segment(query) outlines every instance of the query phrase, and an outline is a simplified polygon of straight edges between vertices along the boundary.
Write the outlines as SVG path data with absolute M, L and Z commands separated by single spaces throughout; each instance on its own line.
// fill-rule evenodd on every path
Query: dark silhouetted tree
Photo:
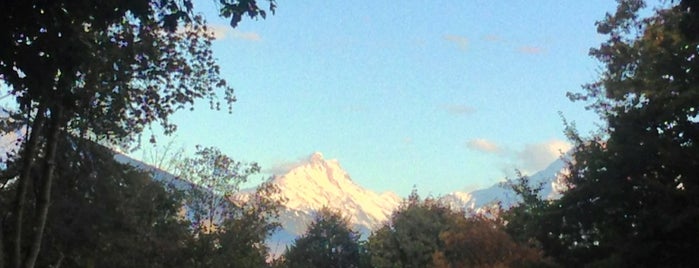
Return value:
M 684 25 L 688 16 L 696 16 L 696 10 L 685 8 L 694 1 L 684 1 L 681 7 L 675 2 L 653 10 L 645 9 L 644 0 L 621 0 L 616 11 L 598 23 L 598 32 L 608 37 L 607 41 L 591 52 L 605 67 L 598 81 L 585 86 L 585 93 L 571 95 L 572 99 L 587 101 L 606 123 L 601 134 L 588 138 L 582 137 L 569 128 L 569 137 L 576 143 L 568 177 L 569 190 L 546 211 L 544 221 L 553 223 L 546 228 L 549 243 L 543 243 L 548 254 L 556 256 L 563 265 L 570 266 L 588 265 L 613 267 L 660 266 L 691 267 L 699 263 L 699 257 L 696 253 L 699 249 L 699 207 L 699 124 L 699 75 L 699 41 L 687 34 Z
M 285 267 L 360 267 L 360 257 L 359 234 L 350 228 L 348 219 L 342 216 L 339 212 L 325 208 L 317 212 L 314 220 L 303 235 L 295 240 L 293 244 L 288 248 L 282 257 Z
M 225 103 L 229 104 L 236 100 L 231 89 L 221 77 L 211 50 L 212 33 L 201 16 L 194 14 L 192 0 L 177 1 L 167 0 L 114 1 L 79 0 L 63 1 L 39 1 L 9 0 L 0 3 L 0 77 L 9 87 L 9 94 L 15 97 L 18 109 L 17 115 L 29 128 L 22 144 L 22 161 L 18 175 L 14 203 L 4 216 L 6 225 L 13 225 L 13 233 L 3 233 L 4 249 L 0 254 L 0 267 L 8 257 L 10 268 L 34 267 L 40 249 L 51 197 L 51 190 L 55 176 L 57 148 L 61 147 L 59 138 L 67 133 L 112 144 L 129 142 L 151 123 L 158 122 L 169 134 L 177 128 L 168 118 L 173 112 L 191 106 L 196 99 L 207 99 L 213 108 L 219 109 L 217 90 L 223 90 Z M 236 26 L 244 15 L 266 17 L 266 12 L 253 0 L 230 1 L 220 0 L 220 15 L 230 18 L 232 26 Z M 40 167 L 40 175 L 34 183 L 30 179 L 36 167 Z M 276 4 L 270 0 L 269 10 L 274 11 Z M 28 206 L 30 196 L 35 198 L 33 207 Z M 31 216 L 30 224 L 26 224 L 25 216 Z M 30 233 L 31 239 L 23 239 Z
M 157 267 L 176 267 L 185 260 L 179 257 L 183 255 L 190 234 L 186 222 L 178 214 L 182 203 L 178 195 L 167 191 L 163 185 L 153 180 L 149 173 L 145 172 L 115 161 L 113 151 L 88 141 L 69 137 L 63 137 L 67 141 L 58 143 L 66 146 L 60 147 L 56 177 L 59 182 L 52 190 L 52 208 L 47 218 L 44 241 L 37 263 L 40 267 L 128 267 L 138 266 Z M 0 192 L 3 197 L 10 195 L 17 189 L 16 184 Z M 9 204 L 9 200 L 2 199 L 3 207 Z M 38 168 L 32 174 L 39 176 Z M 10 166 L 18 163 L 10 162 Z

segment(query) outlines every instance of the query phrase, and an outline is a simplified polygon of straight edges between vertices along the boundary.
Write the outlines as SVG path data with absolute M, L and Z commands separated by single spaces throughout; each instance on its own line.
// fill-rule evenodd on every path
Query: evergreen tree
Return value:
M 699 41 L 686 31 L 687 18 L 696 18 L 696 10 L 687 8 L 690 1 L 683 1 L 683 5 L 671 5 L 654 9 L 649 17 L 641 17 L 646 6 L 643 0 L 621 0 L 616 12 L 598 23 L 598 31 L 610 38 L 598 48 L 590 52 L 606 66 L 598 81 L 585 86 L 585 93 L 571 95 L 572 99 L 591 101 L 590 105 L 607 123 L 602 134 L 588 138 L 582 138 L 572 129 L 568 133 L 576 144 L 568 178 L 569 189 L 546 213 L 544 220 L 551 223 L 546 231 L 547 241 L 544 245 L 548 253 L 557 257 L 566 266 L 586 265 L 623 267 L 642 266 L 694 266 L 699 263 L 699 257 L 695 254 L 699 249 L 699 162 L 699 122 L 697 118 L 699 98 Z
M 350 228 L 348 219 L 343 217 L 339 212 L 325 208 L 317 212 L 314 220 L 310 225 L 307 231 L 300 237 L 295 240 L 293 244 L 286 251 L 282 257 L 285 267 L 349 267 L 360 267 L 360 257 L 359 234 Z

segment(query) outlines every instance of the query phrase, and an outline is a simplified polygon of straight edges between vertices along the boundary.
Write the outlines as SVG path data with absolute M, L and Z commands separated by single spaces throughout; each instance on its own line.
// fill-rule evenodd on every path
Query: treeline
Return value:
M 231 186 L 244 181 L 246 177 L 258 171 L 258 167 L 234 161 L 213 148 L 200 148 L 194 157 L 181 159 L 180 164 L 200 172 L 198 176 L 187 174 L 169 181 L 156 181 L 151 172 L 118 162 L 114 158 L 114 151 L 89 141 L 65 136 L 57 162 L 56 184 L 52 189 L 51 209 L 48 215 L 39 256 L 35 264 L 40 267 L 265 267 L 269 254 L 264 240 L 279 226 L 275 221 L 281 200 L 272 199 L 279 194 L 271 184 L 263 184 L 244 202 L 230 202 Z M 0 206 L 7 209 L 12 203 L 11 197 L 16 196 L 17 183 L 7 182 L 0 192 Z M 15 233 L 10 224 L 2 227 L 5 235 Z M 14 170 L 20 159 L 8 163 L 7 170 Z M 33 219 L 29 218 L 22 224 L 29 227 Z M 227 183 L 226 187 L 220 187 L 214 183 Z M 36 206 L 33 201 L 26 206 Z
M 392 215 L 389 222 L 373 232 L 367 239 L 361 240 L 358 232 L 352 229 L 348 218 L 342 216 L 342 212 L 325 209 L 319 211 L 305 233 L 294 241 L 279 258 L 272 263 L 272 267 L 556 267 L 551 259 L 544 256 L 542 250 L 524 241 L 517 241 L 509 234 L 507 226 L 497 214 L 485 212 L 477 213 L 454 209 L 436 199 L 431 198 L 421 199 L 415 191 Z

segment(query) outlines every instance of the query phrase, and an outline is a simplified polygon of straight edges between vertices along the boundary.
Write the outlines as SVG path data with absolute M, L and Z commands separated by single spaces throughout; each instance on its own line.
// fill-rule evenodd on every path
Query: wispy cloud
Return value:
M 232 31 L 231 36 L 236 39 L 240 39 L 250 41 L 261 41 L 262 39 L 258 33 L 254 32 L 244 32 L 236 30 Z
M 323 155 L 319 152 L 312 153 L 313 154 L 299 158 L 295 161 L 278 162 L 274 164 L 269 168 L 263 169 L 261 172 L 274 175 L 283 175 L 287 173 L 293 169 L 307 164 L 319 159 L 323 159 Z
M 231 30 L 230 26 L 220 25 L 214 24 L 216 25 L 210 25 L 209 28 L 213 34 L 215 39 L 220 40 L 224 39 Z
M 466 37 L 458 35 L 452 35 L 448 34 L 443 36 L 443 39 L 449 42 L 453 43 L 457 45 L 459 49 L 463 50 L 467 50 L 469 42 L 469 41 Z
M 567 142 L 555 139 L 540 143 L 526 145 L 522 151 L 518 152 L 517 156 L 522 166 L 523 171 L 527 171 L 531 172 L 543 169 L 548 165 L 557 159 L 563 154 L 570 150 L 572 145 Z
M 235 39 L 250 41 L 261 41 L 262 39 L 258 33 L 254 32 L 246 32 L 232 29 L 229 25 L 220 25 L 216 24 L 214 25 L 210 25 L 209 28 L 213 34 L 215 39 L 220 40 L 225 39 L 229 37 Z
M 476 110 L 472 107 L 467 105 L 459 104 L 452 104 L 450 105 L 445 105 L 444 108 L 448 113 L 456 115 L 466 115 L 474 113 Z
M 521 53 L 528 54 L 532 54 L 532 55 L 536 54 L 540 54 L 544 53 L 545 50 L 543 48 L 536 46 L 521 46 L 523 47 L 519 47 L 518 50 Z
M 478 138 L 480 139 L 474 139 L 467 142 L 466 145 L 469 149 L 482 152 L 487 153 L 497 154 L 502 152 L 502 150 L 500 146 L 493 142 L 486 139 Z
M 265 168 L 261 171 L 264 173 L 274 175 L 282 175 L 287 173 L 291 170 L 297 167 L 302 165 L 302 161 L 292 161 L 290 162 L 279 162 L 272 164 L 272 166 L 268 168 Z
M 523 149 L 513 149 L 501 146 L 490 140 L 482 138 L 467 141 L 466 147 L 472 150 L 495 155 L 502 159 L 501 169 L 506 176 L 512 176 L 515 170 L 519 170 L 525 174 L 528 174 L 542 170 L 559 158 L 563 154 L 569 151 L 573 147 L 568 142 L 555 139 L 537 143 L 525 144 Z

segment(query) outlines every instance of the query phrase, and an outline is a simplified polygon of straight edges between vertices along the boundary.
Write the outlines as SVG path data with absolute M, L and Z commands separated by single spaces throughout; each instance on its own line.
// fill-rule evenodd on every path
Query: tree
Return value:
M 37 265 L 41 267 L 127 267 L 131 266 L 172 267 L 182 262 L 181 256 L 189 236 L 189 232 L 185 223 L 178 215 L 181 200 L 177 196 L 167 191 L 147 173 L 115 161 L 113 151 L 88 141 L 69 137 L 63 137 L 69 141 L 59 143 L 71 146 L 60 148 L 61 155 L 57 158 L 61 167 L 55 177 L 62 182 L 52 189 L 52 209 L 49 213 L 40 255 L 37 260 Z M 0 192 L 0 196 L 10 196 L 17 188 L 12 186 Z M 3 199 L 1 203 L 3 207 L 11 201 Z M 19 163 L 10 161 L 11 166 Z
M 546 235 L 550 222 L 545 221 L 545 215 L 551 208 L 551 202 L 542 198 L 540 192 L 543 188 L 543 184 L 536 185 L 532 185 L 529 177 L 517 172 L 517 179 L 507 181 L 504 186 L 510 189 L 522 200 L 508 209 L 501 214 L 501 221 L 503 221 L 504 229 L 517 242 L 528 246 L 539 251 L 543 249 L 542 243 L 549 243 L 550 238 Z
M 246 195 L 238 195 L 240 184 L 247 182 L 248 177 L 260 171 L 260 167 L 255 163 L 247 164 L 234 160 L 216 148 L 197 146 L 194 157 L 187 157 L 177 163 L 174 171 L 177 175 L 176 179 L 186 182 L 185 190 L 181 188 L 184 200 L 183 204 L 186 216 L 190 223 L 190 229 L 194 238 L 190 246 L 191 254 L 188 267 L 228 267 L 238 265 L 246 267 L 258 267 L 265 266 L 268 250 L 264 243 L 266 238 L 280 226 L 275 220 L 283 200 L 277 187 L 270 183 L 264 183 L 257 188 L 256 192 Z
M 270 252 L 265 242 L 267 238 L 281 226 L 277 220 L 282 203 L 286 201 L 281 195 L 280 189 L 276 185 L 269 182 L 265 182 L 259 186 L 254 194 L 250 195 L 244 200 L 235 200 L 234 204 L 238 209 L 235 215 L 225 220 L 222 224 L 219 235 L 219 246 L 220 254 L 216 254 L 213 267 L 266 267 Z
M 360 258 L 359 233 L 350 228 L 348 219 L 343 217 L 339 212 L 325 208 L 317 212 L 314 220 L 310 225 L 305 233 L 294 241 L 293 245 L 288 248 L 282 257 L 284 264 L 289 267 L 360 267 Z
M 432 267 L 546 267 L 550 265 L 544 261 L 540 250 L 518 243 L 504 230 L 504 226 L 496 220 L 479 215 L 465 217 L 456 213 L 449 220 L 448 227 L 440 233 L 439 237 L 444 245 L 433 254 Z
M 409 198 L 403 204 L 401 208 L 392 215 L 391 221 L 372 234 L 369 239 L 369 250 L 373 267 L 523 267 L 528 265 L 540 267 L 548 265 L 543 259 L 540 250 L 528 246 L 517 242 L 506 232 L 502 222 L 498 219 L 489 214 L 468 214 L 464 211 L 455 211 L 437 200 L 429 198 L 422 200 L 414 191 Z
M 444 244 L 440 237 L 440 233 L 446 229 L 452 212 L 446 205 L 440 203 L 436 200 L 429 198 L 423 201 L 415 190 L 410 196 L 392 216 L 390 221 L 369 236 L 369 248 L 372 264 L 376 267 L 427 267 L 433 263 L 433 254 L 443 248 Z
M 649 17 L 640 17 L 646 4 L 639 0 L 621 0 L 615 14 L 608 14 L 603 21 L 598 22 L 598 31 L 610 38 L 599 47 L 591 50 L 591 54 L 603 63 L 605 68 L 598 81 L 584 86 L 585 93 L 571 94 L 573 100 L 591 101 L 589 108 L 594 109 L 607 124 L 600 135 L 584 138 L 571 129 L 568 136 L 576 143 L 568 181 L 570 188 L 547 212 L 546 220 L 553 223 L 547 233 L 553 243 L 544 246 L 550 254 L 556 255 L 563 265 L 650 266 L 692 266 L 698 263 L 699 228 L 696 224 L 699 220 L 699 122 L 698 118 L 699 108 L 699 77 L 695 74 L 699 67 L 699 41 L 686 33 L 687 18 L 696 18 L 696 10 L 686 8 L 690 1 L 655 9 Z
M 17 116 L 29 126 L 21 154 L 23 160 L 17 180 L 17 189 L 12 207 L 6 215 L 14 233 L 2 235 L 8 247 L 0 253 L 0 266 L 4 265 L 5 256 L 9 258 L 10 267 L 34 267 L 40 248 L 49 207 L 60 137 L 67 133 L 113 144 L 129 142 L 147 126 L 154 122 L 160 123 L 168 134 L 177 128 L 168 119 L 173 112 L 190 106 L 196 99 L 204 98 L 210 101 L 212 108 L 219 108 L 216 89 L 225 91 L 225 102 L 229 104 L 236 100 L 232 90 L 220 76 L 218 67 L 211 52 L 212 35 L 202 17 L 194 14 L 192 1 L 145 0 L 139 1 L 113 1 L 109 2 L 89 0 L 65 1 L 26 1 L 14 0 L 0 2 L 0 48 L 0 77 L 9 87 L 9 94 L 15 97 L 19 109 Z M 257 5 L 255 0 L 228 1 L 221 0 L 220 14 L 231 19 L 231 26 L 236 26 L 244 15 L 266 17 L 266 12 Z M 34 216 L 29 232 L 24 227 L 28 196 L 31 186 L 35 188 Z M 41 166 L 41 175 L 36 183 L 30 182 L 31 170 Z M 28 248 L 23 240 L 26 233 L 32 233 Z M 269 10 L 273 12 L 276 7 L 274 0 L 270 0 Z
M 274 185 L 267 182 L 258 187 L 256 193 L 249 195 L 243 200 L 235 200 L 229 217 L 224 219 L 208 232 L 193 230 L 191 243 L 187 245 L 185 267 L 266 267 L 270 249 L 265 244 L 266 239 L 281 225 L 276 220 L 280 208 L 279 189 Z
M 185 206 L 192 224 L 192 229 L 199 233 L 213 232 L 218 224 L 233 216 L 236 209 L 230 199 L 238 192 L 241 184 L 247 182 L 249 176 L 259 172 L 261 167 L 256 163 L 246 164 L 235 160 L 222 153 L 217 148 L 197 146 L 194 157 L 187 157 L 177 164 L 174 171 L 179 180 L 188 181 L 188 189 L 184 190 L 185 198 Z
M 684 11 L 682 16 L 683 16 L 680 26 L 682 32 L 688 40 L 695 41 L 699 40 L 699 2 L 692 0 L 681 0 L 679 7 Z

